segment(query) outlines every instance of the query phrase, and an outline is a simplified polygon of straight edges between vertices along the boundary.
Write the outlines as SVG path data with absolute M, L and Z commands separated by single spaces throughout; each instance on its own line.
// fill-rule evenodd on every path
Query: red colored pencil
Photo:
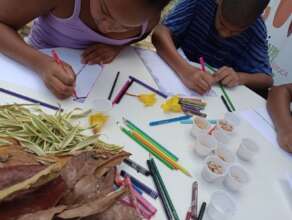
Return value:
M 205 72 L 206 71 L 205 66 L 205 62 L 203 57 L 200 57 L 199 59 L 201 66 L 201 71 Z
M 112 103 L 114 106 L 114 104 L 118 104 L 126 93 L 128 89 L 129 89 L 133 82 L 133 80 L 128 80 L 121 89 L 117 95 Z

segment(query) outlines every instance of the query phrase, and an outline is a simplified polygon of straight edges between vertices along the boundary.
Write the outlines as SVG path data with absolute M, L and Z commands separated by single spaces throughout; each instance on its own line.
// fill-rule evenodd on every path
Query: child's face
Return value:
M 125 32 L 136 27 L 139 27 L 153 15 L 153 10 L 149 9 L 148 10 L 143 7 L 142 1 L 132 0 L 91 0 L 90 3 L 91 10 L 91 14 L 99 30 L 103 33 L 114 33 Z
M 236 26 L 231 24 L 223 18 L 221 5 L 219 2 L 215 19 L 215 26 L 218 33 L 221 37 L 226 38 L 238 35 L 248 28 L 246 27 L 236 27 Z

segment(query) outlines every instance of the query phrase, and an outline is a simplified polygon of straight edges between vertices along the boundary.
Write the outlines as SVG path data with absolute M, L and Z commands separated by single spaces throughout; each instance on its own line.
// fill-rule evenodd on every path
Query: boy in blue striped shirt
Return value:
M 266 27 L 261 17 L 262 13 L 270 0 L 181 0 L 171 13 L 167 16 L 163 24 L 158 26 L 155 30 L 152 39 L 159 55 L 171 66 L 181 79 L 186 86 L 202 95 L 209 90 L 214 83 L 220 83 L 228 87 L 233 87 L 239 85 L 245 85 L 254 90 L 260 90 L 269 88 L 274 83 L 271 76 L 272 72 L 268 56 L 267 35 Z M 189 60 L 197 62 L 201 56 L 205 59 L 206 63 L 218 69 L 214 76 L 210 74 L 192 66 L 185 61 L 177 51 L 178 46 L 184 51 Z

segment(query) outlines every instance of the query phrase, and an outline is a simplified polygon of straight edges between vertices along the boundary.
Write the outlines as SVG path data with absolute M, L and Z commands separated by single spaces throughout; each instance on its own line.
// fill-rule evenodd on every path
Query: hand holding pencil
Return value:
M 75 75 L 73 70 L 71 66 L 63 62 L 55 57 L 52 58 L 54 59 L 49 59 L 49 62 L 46 62 L 46 63 L 43 67 L 42 71 L 40 71 L 41 76 L 45 84 L 48 88 L 54 95 L 60 99 L 65 99 L 69 97 L 74 95 L 75 85 Z
M 179 74 L 183 82 L 188 88 L 193 90 L 201 95 L 202 95 L 209 91 L 214 83 L 215 83 L 214 78 L 211 74 L 207 72 L 197 68 L 191 65 L 188 65 Z

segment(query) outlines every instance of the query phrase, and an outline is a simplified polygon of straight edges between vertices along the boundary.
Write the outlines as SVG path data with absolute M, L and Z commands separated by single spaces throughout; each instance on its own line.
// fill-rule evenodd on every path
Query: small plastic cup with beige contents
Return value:
M 220 120 L 218 121 L 216 126 L 218 127 L 216 128 L 221 128 L 223 131 L 224 132 L 228 135 L 234 135 L 235 131 L 235 125 L 230 121 L 223 119 L 224 120 Z
M 209 156 L 206 160 L 206 161 L 201 173 L 202 177 L 208 182 L 212 182 L 219 181 L 223 179 L 226 173 L 226 170 L 227 168 L 220 158 L 219 158 L 216 156 Z
M 210 123 L 205 118 L 199 117 L 193 117 L 193 126 L 191 132 L 191 133 L 193 137 L 197 138 L 198 135 L 202 133 L 208 133 L 208 131 L 210 127 Z
M 194 148 L 196 153 L 201 157 L 205 157 L 210 154 L 211 154 L 211 152 L 217 148 L 217 140 L 212 136 L 207 133 L 201 133 L 197 135 L 197 139 L 196 139 Z
M 238 165 L 233 165 L 235 166 L 230 167 L 224 180 L 224 182 L 223 182 L 226 188 L 232 191 L 240 191 L 243 187 L 247 185 L 249 181 L 249 176 L 247 172 L 242 167 Z
M 233 164 L 235 160 L 235 154 L 231 152 L 231 151 L 226 148 L 222 146 L 218 146 L 216 150 L 214 152 L 215 155 L 221 159 L 226 166 L 229 166 Z
M 252 140 L 248 138 L 244 138 L 241 143 L 237 151 L 237 154 L 239 158 L 245 161 L 251 161 L 258 152 L 259 150 L 259 146 Z

